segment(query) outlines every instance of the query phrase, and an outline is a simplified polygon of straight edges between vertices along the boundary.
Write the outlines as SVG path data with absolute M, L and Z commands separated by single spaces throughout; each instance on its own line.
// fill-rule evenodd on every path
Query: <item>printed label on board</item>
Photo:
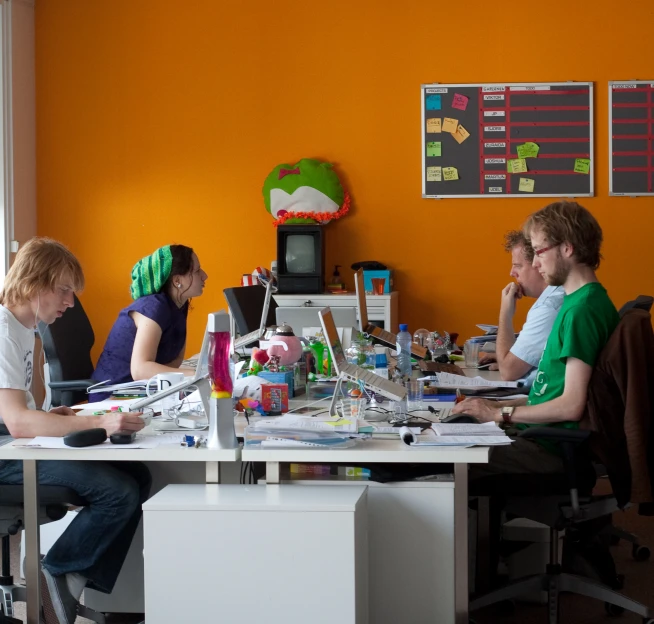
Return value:
M 505 126 L 487 126 L 483 129 L 488 132 L 504 132 L 505 130 Z
M 502 94 L 500 95 L 484 95 L 483 98 L 486 101 L 495 101 L 504 100 L 504 95 Z
M 504 174 L 485 174 L 484 178 L 487 180 L 502 180 L 506 179 L 506 175 Z
M 506 91 L 504 86 L 485 86 L 487 87 L 482 87 L 482 93 L 489 93 L 502 92 Z
M 484 164 L 503 164 L 507 161 L 506 160 L 505 158 L 501 158 L 497 157 L 499 158 L 485 158 L 484 162 L 486 163 Z
M 550 86 L 517 86 L 513 87 L 509 87 L 511 91 L 547 91 L 551 90 Z
M 499 193 L 503 192 L 503 187 L 489 187 L 488 190 L 489 193 Z
M 612 89 L 636 89 L 638 85 L 634 84 L 614 84 Z
M 504 117 L 505 115 L 505 111 L 484 111 L 484 116 L 487 117 Z
M 448 88 L 428 88 L 424 90 L 427 94 L 440 93 L 448 93 Z
M 484 145 L 485 148 L 504 148 L 506 147 L 506 143 L 504 142 L 485 142 Z

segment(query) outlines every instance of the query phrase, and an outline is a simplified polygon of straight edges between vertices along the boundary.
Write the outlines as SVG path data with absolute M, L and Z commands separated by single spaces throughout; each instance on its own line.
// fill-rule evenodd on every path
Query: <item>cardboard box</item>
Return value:
M 258 373 L 257 376 L 273 384 L 286 384 L 288 388 L 288 396 L 292 398 L 295 396 L 294 389 L 294 369 L 281 372 L 276 372 L 263 371 Z
M 364 289 L 367 294 L 372 294 L 373 291 L 371 278 L 385 278 L 385 286 L 384 293 L 387 294 L 393 290 L 393 270 L 364 270 L 363 274 L 364 278 Z

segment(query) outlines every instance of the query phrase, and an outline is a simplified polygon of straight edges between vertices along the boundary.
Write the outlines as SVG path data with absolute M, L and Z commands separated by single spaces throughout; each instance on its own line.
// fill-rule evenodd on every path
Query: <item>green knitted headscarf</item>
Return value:
M 163 286 L 171 274 L 172 266 L 172 256 L 171 247 L 168 245 L 158 249 L 152 254 L 138 261 L 134 266 L 131 273 L 132 281 L 130 289 L 132 299 L 136 300 L 144 296 L 154 294 L 160 292 Z

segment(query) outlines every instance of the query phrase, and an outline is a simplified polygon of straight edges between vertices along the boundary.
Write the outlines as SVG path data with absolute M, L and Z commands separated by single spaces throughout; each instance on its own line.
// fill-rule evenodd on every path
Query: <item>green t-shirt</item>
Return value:
M 563 304 L 555 320 L 538 367 L 537 373 L 529 394 L 527 405 L 535 405 L 547 402 L 562 395 L 564 390 L 567 358 L 578 358 L 592 367 L 601 351 L 619 322 L 619 316 L 604 287 L 600 283 L 592 282 L 564 297 Z M 553 423 L 551 424 L 568 428 L 578 428 L 578 421 Z M 531 424 L 520 423 L 515 426 L 521 430 L 531 426 L 543 426 L 547 423 Z

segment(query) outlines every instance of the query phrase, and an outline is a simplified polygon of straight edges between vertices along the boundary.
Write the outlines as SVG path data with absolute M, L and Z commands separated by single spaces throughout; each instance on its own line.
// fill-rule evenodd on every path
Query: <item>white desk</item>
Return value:
M 104 451 L 97 451 L 92 448 L 71 450 L 55 449 L 41 449 L 16 446 L 25 440 L 17 440 L 0 448 L 0 460 L 22 460 L 24 468 L 24 508 L 26 551 L 25 574 L 27 589 L 27 624 L 39 624 L 40 598 L 40 553 L 38 515 L 37 461 L 52 460 L 119 461 L 190 462 L 204 462 L 206 466 L 206 483 L 220 483 L 220 462 L 234 462 L 240 459 L 241 449 L 217 450 L 202 448 L 185 448 L 178 445 L 167 445 L 153 449 L 115 449 Z

